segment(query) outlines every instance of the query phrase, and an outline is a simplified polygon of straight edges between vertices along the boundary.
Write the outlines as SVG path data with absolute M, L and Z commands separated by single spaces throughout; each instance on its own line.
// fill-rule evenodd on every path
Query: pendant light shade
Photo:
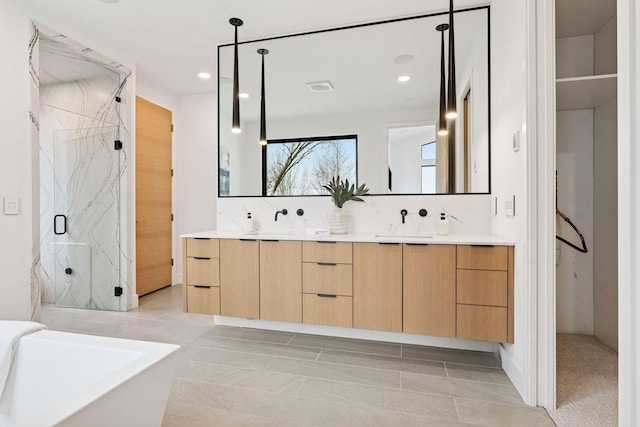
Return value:
M 238 60 L 238 27 L 244 24 L 240 18 L 232 18 L 228 21 L 235 27 L 234 48 L 234 66 L 233 89 L 233 102 L 232 125 L 232 133 L 241 133 L 240 120 L 239 91 L 239 83 Z
M 436 27 L 437 31 L 441 32 L 441 69 L 440 92 L 440 106 L 439 110 L 438 131 L 438 135 L 446 135 L 448 134 L 445 114 L 447 109 L 445 87 L 445 68 L 444 33 L 449 27 L 448 24 L 441 24 Z
M 448 98 L 446 119 L 455 119 L 457 116 L 456 99 L 457 95 L 456 88 L 455 54 L 454 25 L 453 0 L 450 0 L 449 19 L 449 50 L 448 73 Z
M 260 122 L 260 144 L 266 147 L 267 143 L 266 126 L 265 101 L 265 72 L 264 57 L 270 52 L 266 49 L 258 49 L 257 51 L 262 57 L 261 80 L 261 99 Z

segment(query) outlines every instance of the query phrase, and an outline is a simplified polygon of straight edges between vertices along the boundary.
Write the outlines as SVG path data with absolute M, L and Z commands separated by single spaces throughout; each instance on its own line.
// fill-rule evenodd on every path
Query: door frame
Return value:
M 640 44 L 637 40 L 637 25 L 640 21 L 640 6 L 633 0 L 617 0 L 618 83 L 618 304 L 619 349 L 618 354 L 618 420 L 621 425 L 632 425 L 640 421 L 640 374 L 638 364 L 640 356 L 640 315 L 636 309 L 640 304 L 640 292 L 632 286 L 640 282 L 640 270 L 636 266 L 640 260 L 640 230 L 638 216 L 640 209 L 640 176 L 635 167 L 640 161 L 640 150 L 637 145 L 640 116 L 640 96 L 637 83 L 640 79 Z M 536 95 L 537 119 L 531 123 L 538 134 L 539 146 L 536 155 L 529 159 L 529 165 L 538 169 L 529 171 L 529 179 L 533 179 L 539 189 L 537 216 L 534 226 L 537 230 L 538 246 L 538 320 L 532 327 L 537 327 L 537 367 L 537 404 L 553 410 L 556 402 L 555 289 L 555 241 L 553 228 L 549 229 L 554 223 L 554 211 L 544 206 L 554 206 L 555 192 L 553 184 L 555 180 L 555 51 L 555 0 L 537 0 L 535 13 L 529 17 L 529 23 L 534 23 L 536 48 L 537 88 Z

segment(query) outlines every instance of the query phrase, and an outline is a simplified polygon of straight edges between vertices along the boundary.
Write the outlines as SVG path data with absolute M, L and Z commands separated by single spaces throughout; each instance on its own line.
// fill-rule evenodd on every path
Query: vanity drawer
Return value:
M 475 270 L 457 270 L 457 303 L 464 304 L 498 306 L 507 307 L 507 271 Z
M 507 342 L 507 307 L 500 307 L 457 304 L 457 320 L 456 337 L 460 338 L 499 342 Z
M 186 256 L 189 257 L 214 258 L 219 258 L 219 239 L 207 239 L 187 238 L 186 247 Z
M 302 272 L 303 282 L 303 292 L 313 294 L 332 294 L 346 296 L 352 296 L 353 284 L 353 273 L 351 264 L 304 262 Z
M 187 286 L 196 285 L 219 286 L 220 282 L 219 277 L 219 260 L 216 258 L 211 259 L 207 258 L 194 258 L 186 257 Z
M 198 286 L 187 286 L 187 311 L 191 313 L 210 314 L 220 314 L 220 287 Z
M 352 264 L 352 242 L 322 242 L 304 241 L 302 248 L 302 258 L 303 262 L 322 262 L 333 263 Z
M 457 245 L 457 268 L 462 269 L 493 270 L 501 270 L 506 271 L 508 267 L 507 254 L 508 256 L 508 248 L 503 246 Z
M 303 294 L 303 323 L 343 327 L 353 327 L 353 310 L 352 297 L 342 296 L 332 296 L 312 294 Z

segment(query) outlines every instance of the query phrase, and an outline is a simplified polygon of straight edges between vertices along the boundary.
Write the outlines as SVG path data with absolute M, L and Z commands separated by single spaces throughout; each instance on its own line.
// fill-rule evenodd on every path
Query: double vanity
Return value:
M 246 235 L 239 233 L 213 231 L 183 235 L 183 256 L 184 310 L 188 312 L 253 319 L 287 322 L 498 342 L 513 342 L 514 270 L 514 249 L 511 243 L 491 236 L 454 235 L 433 237 L 380 235 L 363 233 L 323 236 L 296 234 L 268 234 Z

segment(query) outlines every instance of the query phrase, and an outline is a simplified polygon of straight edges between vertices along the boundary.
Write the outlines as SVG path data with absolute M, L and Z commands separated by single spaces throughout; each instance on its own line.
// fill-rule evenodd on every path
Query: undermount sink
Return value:
M 400 235 L 402 234 L 377 234 L 373 237 L 377 239 L 394 240 L 392 239 L 400 240 L 429 239 L 434 237 L 432 235 L 412 234 Z
M 242 235 L 251 236 L 256 236 L 260 237 L 269 236 L 277 236 L 303 234 L 303 233 L 292 231 L 288 231 L 284 230 L 286 231 L 263 231 L 245 232 L 241 233 Z

